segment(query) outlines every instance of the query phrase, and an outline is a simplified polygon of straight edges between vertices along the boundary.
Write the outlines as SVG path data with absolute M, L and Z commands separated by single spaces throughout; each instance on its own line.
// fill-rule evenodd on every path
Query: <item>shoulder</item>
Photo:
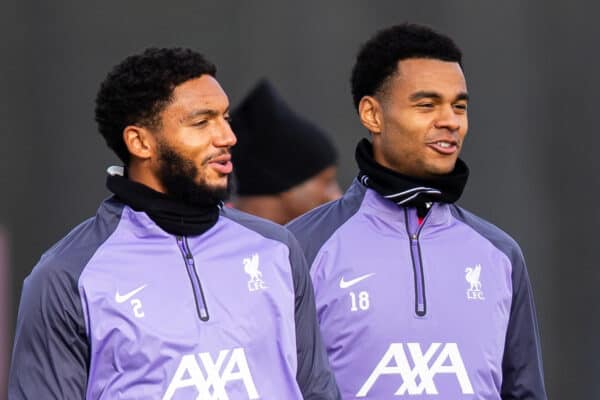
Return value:
M 106 240 L 116 229 L 119 223 L 123 205 L 112 198 L 102 203 L 96 215 L 86 220 L 74 228 L 64 237 L 43 254 L 27 279 L 32 286 L 46 285 L 58 281 L 68 281 L 72 283 L 77 281 L 86 264 Z
M 299 244 L 293 234 L 286 228 L 271 221 L 231 208 L 224 208 L 221 212 L 221 216 L 244 228 L 248 231 L 261 236 L 264 238 L 280 243 L 286 247 L 288 254 L 288 259 L 295 287 L 298 287 L 299 282 L 304 282 L 308 275 L 306 261 Z
M 361 206 L 366 192 L 366 188 L 356 180 L 341 198 L 318 207 L 290 222 L 287 226 L 297 239 L 305 252 L 306 257 L 310 264 L 323 244 L 343 225 L 353 216 L 358 212 Z
M 90 259 L 117 227 L 122 207 L 116 203 L 108 201 L 101 205 L 96 216 L 89 219 L 80 224 L 72 230 L 61 240 L 44 253 L 23 284 L 16 327 L 16 335 L 38 335 L 34 332 L 46 332 L 49 322 L 56 334 L 71 338 L 70 334 L 85 335 L 85 311 L 83 306 L 79 284 L 80 277 Z
M 290 232 L 284 227 L 266 219 L 255 216 L 233 208 L 224 207 L 221 211 L 221 216 L 249 230 L 268 239 L 278 241 L 290 246 L 292 239 Z
M 523 257 L 521 249 L 517 242 L 508 234 L 495 225 L 472 213 L 456 205 L 451 205 L 450 208 L 453 217 L 462 222 L 468 226 L 490 242 L 495 247 L 506 255 L 513 263 L 516 261 L 522 261 Z

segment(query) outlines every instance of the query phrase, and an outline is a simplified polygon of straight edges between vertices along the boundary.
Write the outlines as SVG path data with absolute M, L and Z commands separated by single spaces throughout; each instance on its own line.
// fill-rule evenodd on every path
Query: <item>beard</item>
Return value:
M 208 204 L 216 204 L 229 198 L 231 190 L 231 179 L 227 179 L 227 185 L 224 187 L 216 187 L 210 186 L 204 181 L 197 183 L 195 179 L 199 174 L 198 168 L 192 161 L 181 156 L 166 144 L 161 143 L 159 148 L 160 156 L 160 164 L 158 172 L 158 176 L 169 197 L 192 205 L 205 206 Z

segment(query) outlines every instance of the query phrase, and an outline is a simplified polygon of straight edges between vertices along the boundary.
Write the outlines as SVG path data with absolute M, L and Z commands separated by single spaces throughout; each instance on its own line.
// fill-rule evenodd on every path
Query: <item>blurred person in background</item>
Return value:
M 284 224 L 312 209 L 322 204 L 340 198 L 341 192 L 336 179 L 337 171 L 337 152 L 328 135 L 315 125 L 293 112 L 269 82 L 262 79 L 232 113 L 232 127 L 238 139 L 238 144 L 232 149 L 233 159 L 237 167 L 235 172 L 237 192 L 233 205 L 240 210 L 270 220 L 279 224 Z
M 469 171 L 465 162 L 458 157 L 468 130 L 468 91 L 463 71 L 461 51 L 451 39 L 424 26 L 403 24 L 380 31 L 360 48 L 352 71 L 351 84 L 354 103 L 362 125 L 369 131 L 371 140 L 363 139 L 356 148 L 358 177 L 341 199 L 306 214 L 288 225 L 305 250 L 316 294 L 317 311 L 326 350 L 344 399 L 438 398 L 443 399 L 546 400 L 539 335 L 532 291 L 524 259 L 518 244 L 499 228 L 456 205 L 467 182 Z
M 296 242 L 286 228 L 221 205 L 228 195 L 232 165 L 230 152 L 237 140 L 229 125 L 229 100 L 215 77 L 216 67 L 197 52 L 182 48 L 151 49 L 125 59 L 107 75 L 96 98 L 96 122 L 109 147 L 118 155 L 126 167 L 110 167 L 106 185 L 114 195 L 101 204 L 96 215 L 81 224 L 46 252 L 24 282 L 18 315 L 9 384 L 10 400 L 127 398 L 176 399 L 337 399 L 339 394 L 322 349 L 316 319 L 313 293 L 306 262 Z

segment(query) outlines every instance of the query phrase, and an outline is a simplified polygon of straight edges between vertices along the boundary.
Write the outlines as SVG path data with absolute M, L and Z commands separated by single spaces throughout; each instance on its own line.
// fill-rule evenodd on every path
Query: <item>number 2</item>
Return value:
M 138 299 L 132 299 L 130 303 L 131 303 L 135 317 L 140 318 L 144 317 L 144 313 L 142 309 L 142 304 L 140 300 Z

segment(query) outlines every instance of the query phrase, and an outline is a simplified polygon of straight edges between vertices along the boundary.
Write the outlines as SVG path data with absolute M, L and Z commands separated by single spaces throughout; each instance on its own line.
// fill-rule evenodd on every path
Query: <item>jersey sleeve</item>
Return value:
M 316 314 L 314 294 L 307 264 L 303 254 L 295 238 L 290 233 L 290 260 L 292 267 L 295 292 L 295 318 L 298 366 L 296 378 L 304 398 L 308 400 L 341 399 L 333 373 L 330 370 L 328 360 L 323 347 Z
M 88 343 L 81 303 L 76 282 L 67 272 L 51 269 L 49 265 L 38 265 L 24 282 L 18 313 L 8 389 L 8 400 L 67 399 L 84 399 L 86 393 L 89 353 Z
M 540 340 L 535 308 L 531 285 L 523 258 L 520 251 L 513 261 L 513 295 L 502 366 L 503 370 L 503 380 L 501 390 L 501 396 L 503 400 L 543 400 L 547 399 L 544 383 Z

